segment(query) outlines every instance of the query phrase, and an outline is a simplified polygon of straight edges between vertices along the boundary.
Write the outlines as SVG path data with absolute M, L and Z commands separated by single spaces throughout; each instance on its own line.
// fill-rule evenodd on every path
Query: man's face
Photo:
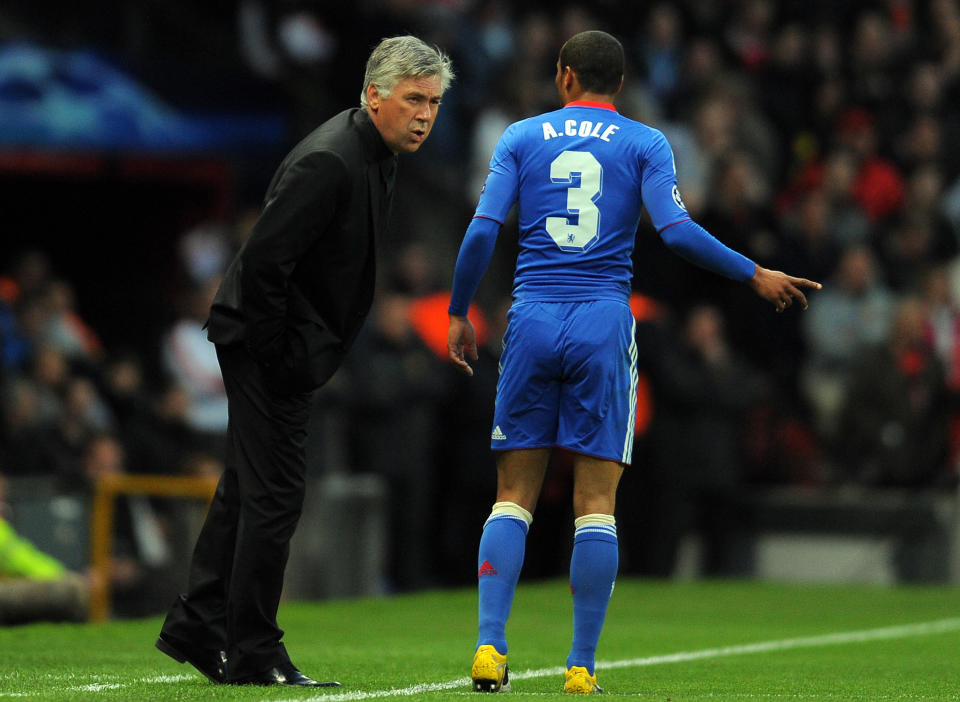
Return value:
M 414 153 L 426 139 L 429 134 L 437 115 L 442 97 L 441 78 L 438 74 L 433 76 L 410 77 L 399 80 L 387 98 L 382 97 L 375 85 L 369 86 L 367 94 L 368 107 L 371 118 L 388 147 L 395 153 Z

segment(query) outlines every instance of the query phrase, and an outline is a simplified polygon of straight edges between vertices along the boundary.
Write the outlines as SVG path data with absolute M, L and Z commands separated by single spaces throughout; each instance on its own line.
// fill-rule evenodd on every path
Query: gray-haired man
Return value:
M 343 111 L 313 131 L 286 156 L 269 186 L 262 212 L 248 239 L 228 269 L 210 310 L 208 337 L 216 346 L 229 403 L 228 453 L 224 471 L 194 552 L 187 591 L 174 601 L 155 646 L 177 661 L 190 663 L 215 683 L 315 686 L 337 686 L 335 682 L 320 683 L 303 675 L 289 660 L 276 619 L 291 538 L 302 510 L 305 481 L 304 443 L 312 393 L 334 373 L 362 325 L 374 297 L 375 236 L 384 229 L 391 201 L 396 154 L 415 152 L 430 133 L 444 91 L 453 77 L 450 59 L 413 36 L 383 39 L 368 59 L 360 107 Z

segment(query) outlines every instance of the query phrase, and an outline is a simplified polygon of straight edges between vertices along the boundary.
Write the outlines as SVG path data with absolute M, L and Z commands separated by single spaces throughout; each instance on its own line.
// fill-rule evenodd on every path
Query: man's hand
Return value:
M 754 274 L 749 284 L 758 295 L 774 304 L 777 312 L 782 312 L 793 303 L 794 299 L 798 299 L 804 311 L 808 306 L 808 302 L 801 288 L 809 288 L 818 290 L 823 287 L 820 283 L 787 275 L 779 271 L 773 271 L 756 265 Z
M 466 316 L 449 315 L 448 351 L 450 359 L 465 373 L 469 376 L 473 376 L 473 371 L 466 359 L 477 360 L 478 356 L 474 326 Z

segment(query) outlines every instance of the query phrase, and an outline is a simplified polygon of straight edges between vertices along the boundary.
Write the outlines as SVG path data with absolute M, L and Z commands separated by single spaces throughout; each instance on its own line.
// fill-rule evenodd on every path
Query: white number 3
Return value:
M 550 178 L 553 183 L 568 183 L 566 205 L 568 216 L 564 217 L 551 216 L 546 218 L 546 230 L 561 250 L 575 252 L 587 250 L 598 240 L 600 213 L 595 203 L 602 193 L 602 166 L 592 153 L 580 151 L 564 151 L 550 164 Z M 579 175 L 579 184 L 575 184 L 575 175 Z

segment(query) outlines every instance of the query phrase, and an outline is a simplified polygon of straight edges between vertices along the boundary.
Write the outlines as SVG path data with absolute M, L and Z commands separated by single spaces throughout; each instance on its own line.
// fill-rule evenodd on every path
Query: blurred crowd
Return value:
M 376 308 L 344 367 L 318 395 L 309 451 L 311 472 L 376 473 L 391 495 L 389 589 L 471 582 L 479 527 L 489 510 L 495 482 L 488 435 L 516 243 L 516 222 L 507 222 L 473 312 L 483 346 L 474 379 L 459 377 L 445 361 L 446 306 L 453 263 L 497 138 L 510 122 L 558 106 L 552 79 L 562 40 L 583 29 L 603 28 L 622 39 L 629 60 L 619 111 L 664 131 L 674 149 L 681 191 L 693 218 L 720 239 L 766 266 L 820 281 L 824 290 L 810 295 L 810 308 L 777 315 L 747 288 L 691 268 L 668 251 L 644 220 L 635 255 L 635 310 L 642 370 L 634 465 L 625 474 L 620 503 L 638 507 L 623 515 L 625 572 L 670 573 L 678 538 L 695 523 L 714 534 L 724 518 L 722 501 L 702 499 L 753 485 L 888 487 L 943 490 L 955 487 L 960 459 L 960 143 L 960 11 L 960 0 L 788 1 L 764 0 L 560 3 L 453 0 L 334 3 L 242 1 L 221 4 L 237 60 L 250 75 L 284 97 L 300 135 L 332 113 L 357 102 L 363 56 L 379 37 L 411 31 L 451 52 L 458 75 L 430 139 L 417 156 L 402 160 L 390 234 L 383 243 Z M 0 476 L 51 476 L 62 490 L 86 491 L 97 472 L 214 473 L 219 469 L 227 409 L 214 352 L 201 327 L 218 278 L 252 222 L 246 209 L 231 223 L 203 223 L 180 235 L 179 316 L 166 320 L 159 349 L 115 348 L 100 339 L 72 295 L 70 270 L 53 271 L 41 251 L 28 251 L 5 264 L 0 287 Z M 560 559 L 536 537 L 568 528 L 569 459 L 556 455 L 528 547 L 527 575 L 554 575 Z M 139 521 L 152 521 L 162 535 L 171 515 L 147 502 L 146 509 L 126 509 L 128 552 L 144 573 L 163 564 L 145 563 Z

